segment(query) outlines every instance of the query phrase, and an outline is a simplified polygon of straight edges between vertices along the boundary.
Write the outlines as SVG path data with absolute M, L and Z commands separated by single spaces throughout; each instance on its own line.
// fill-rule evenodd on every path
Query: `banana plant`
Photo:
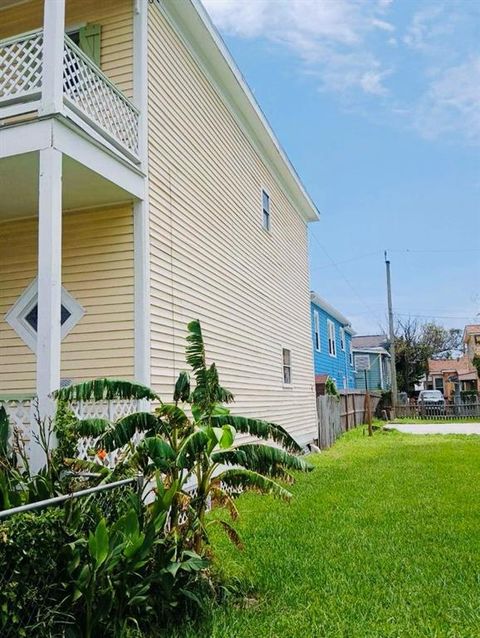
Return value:
M 299 454 L 302 448 L 282 426 L 273 423 L 232 414 L 228 406 L 234 399 L 232 393 L 220 385 L 218 371 L 214 362 L 208 365 L 200 322 L 196 320 L 188 324 L 186 359 L 192 370 L 194 385 L 186 372 L 181 372 L 174 387 L 173 402 L 165 403 L 150 389 L 142 385 L 126 381 L 99 379 L 61 389 L 55 394 L 59 401 L 88 400 L 103 400 L 109 398 L 139 398 L 151 400 L 157 406 L 150 412 L 135 412 L 112 423 L 104 419 L 86 419 L 77 423 L 78 432 L 97 437 L 97 448 L 111 451 L 121 448 L 131 448 L 129 460 L 148 478 L 161 471 L 165 485 L 178 485 L 169 513 L 169 528 L 188 538 L 196 552 L 201 552 L 204 544 L 208 540 L 206 514 L 208 507 L 226 509 L 234 521 L 238 517 L 238 512 L 232 495 L 249 490 L 288 500 L 293 496 L 281 483 L 291 484 L 295 481 L 292 471 L 309 471 L 313 468 Z M 234 528 L 225 520 L 212 519 L 209 524 L 220 524 L 233 542 L 240 546 L 241 542 Z M 238 433 L 248 435 L 256 441 L 265 439 L 268 443 L 251 442 L 237 444 L 236 437 Z M 143 433 L 143 439 L 135 445 L 131 442 L 136 432 Z

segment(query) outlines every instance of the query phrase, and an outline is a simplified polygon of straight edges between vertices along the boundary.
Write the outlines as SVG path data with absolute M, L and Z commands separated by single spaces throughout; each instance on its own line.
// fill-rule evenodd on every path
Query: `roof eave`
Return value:
M 221 94 L 224 101 L 259 153 L 280 183 L 293 206 L 307 223 L 318 221 L 320 213 L 309 195 L 257 102 L 200 0 L 185 0 L 181 2 L 174 0 L 162 0 L 155 5 L 160 8 L 174 26 L 190 52 L 203 69 L 210 80 Z

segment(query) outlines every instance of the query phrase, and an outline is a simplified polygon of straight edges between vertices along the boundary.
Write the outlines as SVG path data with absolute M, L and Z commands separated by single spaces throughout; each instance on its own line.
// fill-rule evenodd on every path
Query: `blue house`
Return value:
M 353 355 L 355 371 L 355 385 L 356 389 L 365 390 L 367 385 L 369 390 L 389 390 L 391 385 L 391 358 L 387 349 L 389 346 L 387 335 L 363 335 L 353 337 L 352 342 Z
M 315 293 L 311 291 L 311 317 L 315 375 L 317 386 L 325 383 L 328 376 L 335 382 L 337 389 L 355 389 L 355 372 L 353 363 L 352 342 L 353 331 L 349 320 L 325 300 Z

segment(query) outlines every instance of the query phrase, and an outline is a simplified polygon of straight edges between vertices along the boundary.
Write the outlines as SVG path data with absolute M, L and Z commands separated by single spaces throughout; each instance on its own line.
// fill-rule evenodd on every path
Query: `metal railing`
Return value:
M 20 636 L 64 637 L 69 626 L 75 626 L 75 618 L 65 611 L 64 599 L 67 594 L 65 576 L 58 564 L 58 556 L 64 549 L 62 543 L 70 542 L 68 521 L 73 512 L 69 507 L 72 501 L 76 501 L 80 510 L 78 519 L 83 536 L 87 538 L 90 532 L 94 532 L 99 518 L 105 518 L 109 524 L 115 522 L 129 507 L 129 494 L 142 489 L 142 482 L 132 478 L 98 486 L 0 512 L 0 637 L 5 638 L 16 638 Z M 14 534 L 28 534 L 32 542 L 22 547 L 15 542 Z M 47 511 L 52 512 L 48 518 L 39 515 Z
M 70 109 L 86 124 L 98 132 L 121 151 L 136 158 L 138 154 L 139 111 L 130 101 L 67 35 L 65 34 L 63 52 L 63 94 L 65 106 Z M 0 41 L 0 117 L 14 115 L 24 112 L 33 111 L 42 95 L 43 63 L 43 30 L 37 30 L 29 33 Z

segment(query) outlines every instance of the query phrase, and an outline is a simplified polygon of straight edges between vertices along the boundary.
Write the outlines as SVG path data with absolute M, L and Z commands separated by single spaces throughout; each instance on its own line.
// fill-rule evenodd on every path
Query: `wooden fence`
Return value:
M 406 419 L 423 419 L 435 421 L 462 419 L 475 419 L 480 420 L 480 402 L 464 402 L 464 403 L 433 405 L 417 404 L 397 405 L 395 408 L 395 417 Z
M 328 448 L 346 431 L 366 422 L 365 405 L 365 391 L 361 390 L 355 390 L 353 391 L 342 391 L 339 398 L 328 395 L 321 395 L 317 397 L 318 428 L 318 444 L 321 449 Z M 371 412 L 374 414 L 381 396 L 380 393 L 370 392 Z

